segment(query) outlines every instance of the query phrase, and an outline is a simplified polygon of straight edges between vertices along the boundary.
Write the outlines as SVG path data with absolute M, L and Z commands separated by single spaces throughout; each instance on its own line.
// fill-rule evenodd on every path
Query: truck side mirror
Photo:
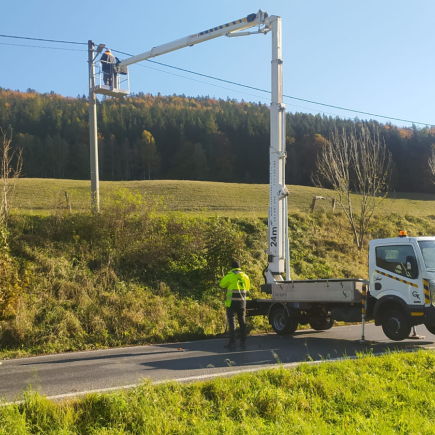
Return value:
M 418 268 L 416 258 L 413 256 L 407 256 L 406 259 L 406 268 L 409 273 L 410 271 L 410 277 L 414 279 L 416 279 L 418 276 Z

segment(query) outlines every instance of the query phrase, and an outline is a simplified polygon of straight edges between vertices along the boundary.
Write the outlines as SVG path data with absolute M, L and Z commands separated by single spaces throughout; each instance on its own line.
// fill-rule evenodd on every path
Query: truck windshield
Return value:
M 427 270 L 430 271 L 435 271 L 435 241 L 419 241 L 418 243 L 420 247 L 425 264 Z

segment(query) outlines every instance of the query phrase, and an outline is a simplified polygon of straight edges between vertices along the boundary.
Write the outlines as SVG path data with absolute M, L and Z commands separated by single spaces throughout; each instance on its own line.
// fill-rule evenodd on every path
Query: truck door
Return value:
M 400 297 L 409 305 L 424 305 L 424 296 L 423 289 L 419 287 L 419 272 L 416 257 L 413 246 L 408 243 L 403 245 L 393 245 L 377 246 L 375 249 L 375 265 L 371 261 L 370 280 L 370 288 L 373 295 L 378 299 L 382 297 L 383 293 Z

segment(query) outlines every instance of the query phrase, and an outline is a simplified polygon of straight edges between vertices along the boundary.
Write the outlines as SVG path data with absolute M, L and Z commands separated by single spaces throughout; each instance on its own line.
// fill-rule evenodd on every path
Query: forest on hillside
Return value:
M 138 94 L 120 100 L 108 98 L 98 102 L 99 154 L 100 179 L 108 181 L 154 179 L 167 179 L 254 183 L 269 183 L 269 109 L 267 105 L 234 100 L 217 100 L 206 97 L 169 96 Z M 29 89 L 26 93 L 0 88 L 0 127 L 5 131 L 12 131 L 13 147 L 22 149 L 24 162 L 22 174 L 26 177 L 44 178 L 89 179 L 89 121 L 87 97 L 67 98 L 53 93 L 41 94 Z M 391 124 L 381 124 L 373 121 L 369 128 L 378 128 L 392 156 L 393 166 L 391 189 L 395 191 L 432 193 L 435 188 L 429 177 L 428 161 L 435 143 L 435 128 L 399 128 Z M 287 113 L 286 142 L 288 156 L 286 170 L 287 184 L 312 185 L 311 175 L 314 170 L 317 153 L 335 128 L 349 130 L 362 121 L 299 113 Z

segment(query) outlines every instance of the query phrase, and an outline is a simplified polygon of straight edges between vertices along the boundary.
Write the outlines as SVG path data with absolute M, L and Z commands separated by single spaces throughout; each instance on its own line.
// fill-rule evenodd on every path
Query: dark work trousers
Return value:
M 246 301 L 236 301 L 232 300 L 231 303 L 231 307 L 227 307 L 226 311 L 229 327 L 230 338 L 229 339 L 230 343 L 235 343 L 235 336 L 236 322 L 235 317 L 237 313 L 237 315 L 240 329 L 241 339 L 243 343 L 246 339 L 246 324 L 245 320 L 246 306 Z
M 112 87 L 113 85 L 113 75 L 112 73 L 104 72 L 104 84 L 109 86 Z

